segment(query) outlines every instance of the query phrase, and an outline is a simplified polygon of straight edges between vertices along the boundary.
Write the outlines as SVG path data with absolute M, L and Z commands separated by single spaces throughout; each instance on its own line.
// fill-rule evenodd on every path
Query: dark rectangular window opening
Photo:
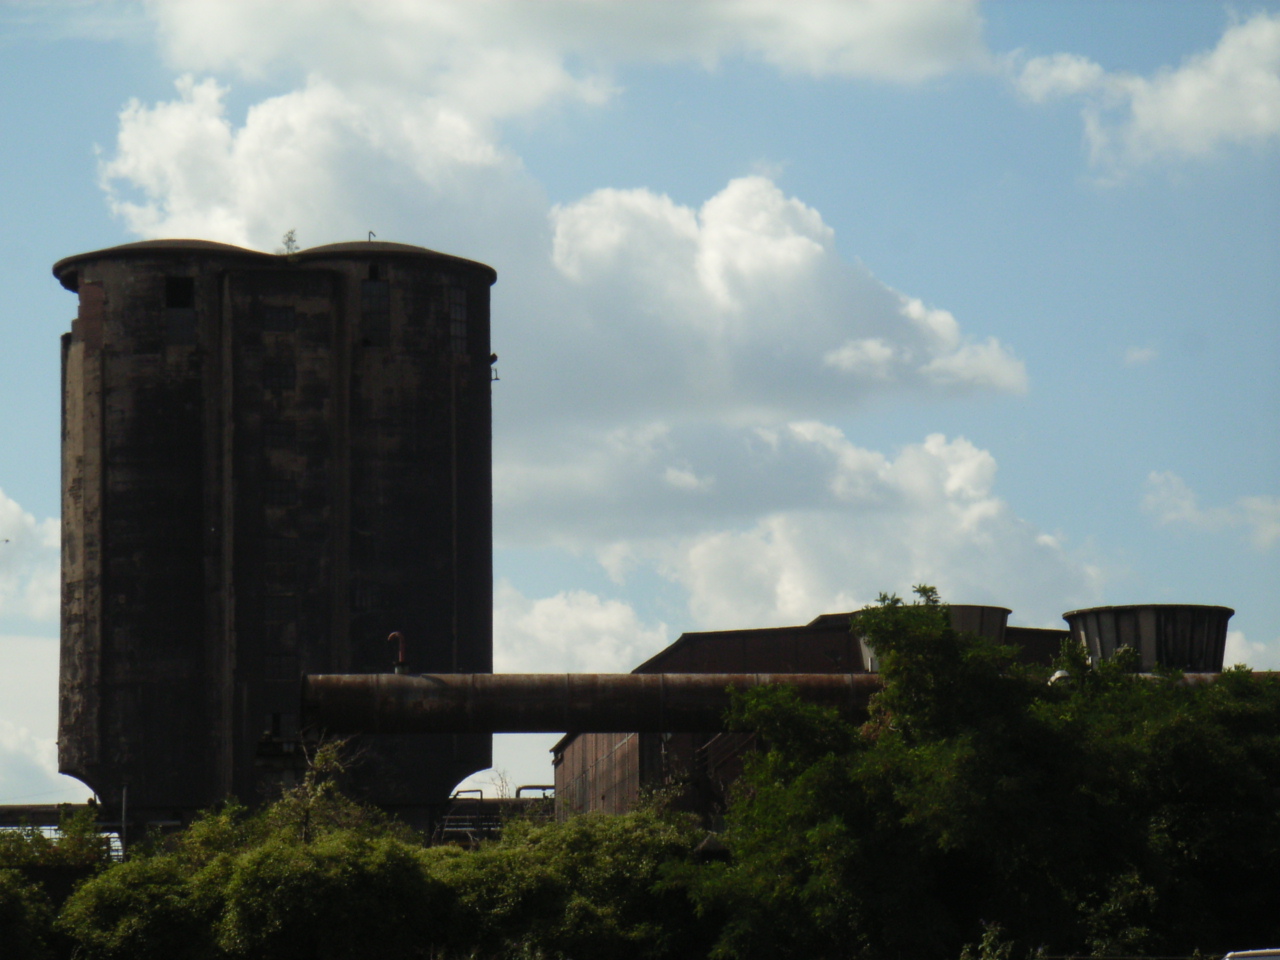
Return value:
M 371 346 L 390 347 L 390 294 L 388 281 L 377 279 L 361 280 L 361 331 L 366 344 Z
M 194 304 L 194 277 L 165 277 L 165 291 L 164 340 L 166 344 L 183 346 L 196 344 L 198 335 Z
M 194 277 L 174 277 L 165 277 L 165 307 L 169 309 L 189 309 L 194 308 Z

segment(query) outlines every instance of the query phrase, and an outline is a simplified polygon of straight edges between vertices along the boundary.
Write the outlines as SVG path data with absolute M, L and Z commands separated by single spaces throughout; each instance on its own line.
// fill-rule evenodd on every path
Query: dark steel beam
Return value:
M 360 674 L 356 675 L 313 675 L 303 678 L 303 718 L 310 726 L 334 733 L 486 733 L 591 731 L 596 732 L 685 732 L 719 730 L 730 703 L 729 689 L 744 690 L 773 683 L 794 686 L 806 700 L 832 706 L 852 716 L 865 712 L 869 697 L 881 687 L 878 674 L 449 674 L 424 675 Z

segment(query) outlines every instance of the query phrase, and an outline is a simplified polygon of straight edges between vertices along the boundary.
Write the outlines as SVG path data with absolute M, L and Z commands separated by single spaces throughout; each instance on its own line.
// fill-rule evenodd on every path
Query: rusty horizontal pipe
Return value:
M 806 700 L 836 707 L 850 716 L 865 712 L 870 696 L 881 687 L 876 674 L 447 674 L 425 675 L 359 674 L 355 675 L 310 675 L 303 679 L 303 718 L 309 725 L 334 733 L 490 733 L 583 731 L 602 732 L 684 732 L 720 730 L 730 703 L 729 688 L 741 691 L 768 684 L 786 684 L 796 688 Z
M 770 684 L 792 685 L 806 700 L 835 707 L 850 718 L 865 715 L 870 697 L 881 688 L 880 674 L 460 674 L 404 675 L 389 674 L 311 675 L 303 678 L 302 711 L 305 724 L 334 733 L 698 732 L 721 729 L 730 702 L 729 687 L 739 691 Z M 1182 676 L 1184 685 L 1215 682 L 1218 673 L 1190 673 Z M 1258 671 L 1254 678 L 1280 680 L 1280 673 Z M 1143 674 L 1146 679 L 1159 680 L 1157 675 Z

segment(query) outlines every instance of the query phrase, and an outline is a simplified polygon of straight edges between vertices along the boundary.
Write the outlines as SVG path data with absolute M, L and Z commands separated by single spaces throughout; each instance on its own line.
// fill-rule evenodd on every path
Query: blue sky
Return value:
M 160 0 L 150 3 L 9 3 L 0 9 L 0 245 L 0 540 L 0 791 L 0 801 L 79 799 L 85 790 L 53 775 L 57 637 L 58 340 L 75 307 L 48 272 L 61 256 L 143 237 L 199 236 L 273 250 L 290 227 L 305 247 L 366 233 L 484 260 L 498 269 L 492 333 L 502 379 L 495 387 L 495 643 L 499 670 L 627 670 L 685 631 L 793 623 L 931 581 L 951 600 L 1009 605 L 1015 622 L 1050 627 L 1066 609 L 1108 603 L 1193 601 L 1234 606 L 1229 658 L 1280 668 L 1280 374 L 1280 4 L 860 2 L 527 3 Z M 546 781 L 545 738 L 503 738 L 497 761 L 518 782 Z

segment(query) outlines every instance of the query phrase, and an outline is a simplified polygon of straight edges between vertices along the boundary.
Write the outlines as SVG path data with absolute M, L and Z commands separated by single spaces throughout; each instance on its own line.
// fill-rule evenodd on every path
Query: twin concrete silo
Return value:
M 229 795 L 255 802 L 296 776 L 294 749 L 301 675 L 386 671 L 396 654 L 386 637 L 402 631 L 414 671 L 490 672 L 492 616 L 489 291 L 497 275 L 485 265 L 406 245 L 376 242 L 339 244 L 279 256 L 203 241 L 147 241 L 67 258 L 53 268 L 62 285 L 79 296 L 79 314 L 63 340 L 63 605 L 59 745 L 59 768 L 89 784 L 108 805 L 128 803 L 132 820 L 178 820 Z M 368 737 L 355 786 L 366 798 L 415 820 L 465 775 L 490 764 L 490 739 L 485 735 Z

